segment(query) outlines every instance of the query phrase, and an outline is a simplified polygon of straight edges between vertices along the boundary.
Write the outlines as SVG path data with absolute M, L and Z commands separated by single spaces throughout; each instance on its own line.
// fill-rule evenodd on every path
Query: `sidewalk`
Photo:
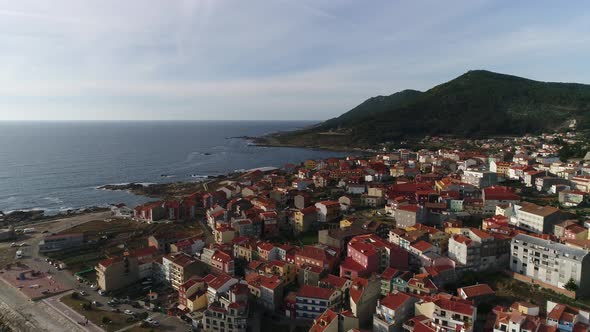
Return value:
M 67 293 L 52 297 L 42 300 L 44 302 L 52 308 L 60 313 L 60 314 L 79 326 L 83 330 L 90 332 L 103 332 L 104 330 L 92 323 L 93 322 L 88 321 L 87 325 L 81 325 L 78 323 L 86 321 L 86 318 L 64 304 L 59 301 L 60 297 L 66 296 L 71 293 Z

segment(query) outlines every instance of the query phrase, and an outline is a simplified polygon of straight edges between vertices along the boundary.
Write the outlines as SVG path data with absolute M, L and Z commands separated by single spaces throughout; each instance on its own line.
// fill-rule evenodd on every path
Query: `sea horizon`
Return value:
M 239 170 L 270 166 L 280 167 L 287 163 L 297 163 L 310 158 L 318 158 L 341 155 L 341 153 L 314 149 L 266 147 L 257 146 L 239 137 L 260 136 L 280 131 L 289 131 L 310 125 L 314 121 L 195 120 L 179 121 L 175 120 L 139 121 L 0 121 L 0 211 L 44 210 L 49 214 L 92 207 L 121 203 L 133 206 L 153 199 L 121 191 L 96 190 L 100 186 L 124 183 L 156 183 L 196 181 L 200 178 L 227 174 Z

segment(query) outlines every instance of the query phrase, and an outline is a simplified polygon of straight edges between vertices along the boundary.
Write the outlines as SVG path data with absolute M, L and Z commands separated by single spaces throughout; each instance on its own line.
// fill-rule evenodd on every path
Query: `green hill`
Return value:
M 450 135 L 464 137 L 482 137 L 498 135 L 517 135 L 558 129 L 568 124 L 571 119 L 578 120 L 579 128 L 590 128 L 590 85 L 567 83 L 549 83 L 481 70 L 468 72 L 449 82 L 436 86 L 425 92 L 406 90 L 387 96 L 372 97 L 343 115 L 310 128 L 294 132 L 277 134 L 267 138 L 266 143 L 291 146 L 315 146 L 320 147 L 341 146 L 369 146 L 373 144 L 429 135 Z

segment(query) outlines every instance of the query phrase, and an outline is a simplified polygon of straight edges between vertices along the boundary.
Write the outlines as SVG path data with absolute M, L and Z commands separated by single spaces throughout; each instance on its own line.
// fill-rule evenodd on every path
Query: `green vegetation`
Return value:
M 577 291 L 578 287 L 578 286 L 575 282 L 573 278 L 571 278 L 564 286 L 565 289 L 573 292 Z
M 99 309 L 92 305 L 90 301 L 73 294 L 77 294 L 73 292 L 71 296 L 65 296 L 60 299 L 60 301 L 80 314 L 96 325 L 102 327 L 107 331 L 116 331 L 136 323 L 138 321 L 130 321 L 129 316 L 122 313 L 117 313 Z
M 480 70 L 470 71 L 451 81 L 437 86 L 425 92 L 407 90 L 390 95 L 371 98 L 339 117 L 329 120 L 314 127 L 293 132 L 274 135 L 265 138 L 261 143 L 291 146 L 308 146 L 340 148 L 353 147 L 371 147 L 375 144 L 429 135 L 450 135 L 464 137 L 480 137 L 532 133 L 565 128 L 569 120 L 576 119 L 580 129 L 590 128 L 590 86 L 570 83 L 548 83 L 535 81 L 523 78 Z

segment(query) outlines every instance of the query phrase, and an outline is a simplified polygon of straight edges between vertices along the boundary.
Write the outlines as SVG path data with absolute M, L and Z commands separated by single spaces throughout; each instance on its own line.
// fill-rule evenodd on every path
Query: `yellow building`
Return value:
M 282 261 L 274 260 L 265 266 L 265 273 L 270 274 L 276 275 L 286 284 L 288 284 L 295 281 L 297 276 L 296 271 L 295 265 L 293 264 Z
M 343 229 L 349 228 L 352 227 L 353 223 L 349 220 L 348 219 L 344 219 L 340 221 L 340 228 Z
M 294 213 L 294 228 L 295 232 L 299 233 L 308 231 L 312 228 L 313 224 L 317 223 L 318 219 L 318 215 L 317 210 L 314 206 L 310 206 L 299 210 Z
M 200 290 L 195 293 L 187 298 L 187 308 L 192 312 L 197 311 L 208 308 L 207 292 L 203 290 Z
M 313 160 L 306 160 L 304 163 L 304 167 L 309 170 L 316 169 L 317 167 L 317 161 Z

